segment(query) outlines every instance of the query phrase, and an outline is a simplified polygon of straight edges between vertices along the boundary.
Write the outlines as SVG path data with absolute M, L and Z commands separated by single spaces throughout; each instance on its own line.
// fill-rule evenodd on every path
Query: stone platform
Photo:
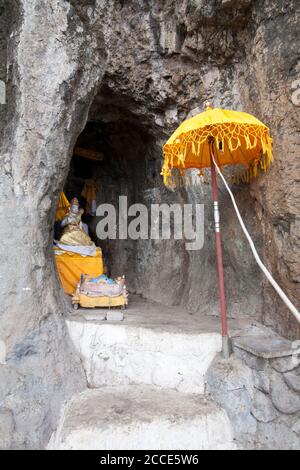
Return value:
M 235 449 L 230 422 L 225 412 L 210 399 L 205 397 L 178 393 L 173 391 L 159 390 L 148 387 L 132 386 L 128 387 L 105 387 L 99 390 L 88 390 L 74 397 L 72 401 L 66 406 L 57 431 L 53 436 L 48 448 L 63 450 L 160 450 L 226 450 Z
M 271 330 L 248 319 L 228 321 L 234 352 L 229 361 L 224 361 L 220 354 L 222 343 L 219 318 L 201 315 L 191 315 L 181 307 L 166 307 L 134 296 L 127 310 L 109 312 L 119 314 L 107 316 L 107 310 L 78 310 L 67 315 L 67 325 L 71 338 L 83 364 L 89 389 L 73 398 L 63 410 L 58 430 L 52 437 L 50 448 L 65 449 L 158 449 L 214 449 L 251 448 L 263 449 L 286 448 L 297 448 L 299 428 L 299 369 L 295 363 L 294 345 L 281 338 Z M 283 441 L 281 437 L 282 431 L 287 438 Z
M 68 317 L 67 325 L 75 347 L 79 353 L 85 369 L 89 386 L 94 388 L 109 385 L 120 385 L 141 384 L 180 391 L 186 393 L 194 393 L 203 394 L 205 387 L 205 375 L 217 353 L 221 352 L 222 340 L 220 332 L 220 320 L 216 318 L 191 315 L 180 307 L 167 307 L 145 301 L 136 297 L 128 309 L 124 311 L 124 320 L 119 322 L 112 322 L 104 321 L 105 314 L 103 310 L 80 310 Z M 235 322 L 231 327 L 237 335 L 238 329 L 246 327 Z M 99 321 L 95 320 L 99 314 Z

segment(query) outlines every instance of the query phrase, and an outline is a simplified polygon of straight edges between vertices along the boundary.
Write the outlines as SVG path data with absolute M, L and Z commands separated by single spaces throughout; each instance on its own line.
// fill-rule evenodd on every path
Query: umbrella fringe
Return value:
M 236 184 L 245 183 L 249 183 L 263 172 L 266 172 L 273 160 L 272 149 L 272 140 L 269 134 L 269 130 L 266 128 L 251 127 L 247 133 L 246 126 L 242 129 L 239 136 L 233 132 L 226 136 L 224 128 L 220 125 L 217 133 L 215 128 L 210 130 L 211 134 L 214 138 L 217 146 L 218 151 L 223 152 L 226 144 L 231 153 L 243 147 L 242 137 L 244 140 L 247 151 L 254 151 L 258 146 L 261 150 L 261 155 L 257 158 L 249 162 L 247 169 L 239 174 L 234 176 L 231 180 Z M 182 172 L 185 167 L 189 152 L 192 151 L 193 155 L 200 157 L 203 147 L 207 142 L 207 133 L 197 133 L 197 141 L 188 141 L 186 135 L 183 140 L 177 139 L 175 146 L 166 144 L 164 148 L 164 162 L 161 175 L 162 174 L 164 178 L 164 185 L 172 189 L 183 186 Z M 199 164 L 194 167 L 200 169 L 207 167 L 203 161 L 199 160 Z M 172 171 L 175 169 L 179 171 L 181 178 Z M 233 157 L 232 164 L 236 163 Z M 222 142 L 222 150 L 219 149 Z
M 271 138 L 269 143 L 262 143 L 262 152 L 260 158 L 251 162 L 246 170 L 237 175 L 232 176 L 232 183 L 237 184 L 244 183 L 249 184 L 263 172 L 266 173 L 273 161 L 272 146 L 272 141 Z

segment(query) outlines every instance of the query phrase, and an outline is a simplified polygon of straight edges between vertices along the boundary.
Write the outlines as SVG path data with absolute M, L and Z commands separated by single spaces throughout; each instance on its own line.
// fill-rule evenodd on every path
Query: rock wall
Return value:
M 299 126 L 298 107 L 291 102 L 291 87 L 298 74 L 298 34 L 299 8 L 296 1 L 279 3 L 272 0 L 257 3 L 250 0 L 230 1 L 184 1 L 179 5 L 171 0 L 162 5 L 157 2 L 98 2 L 93 17 L 103 19 L 103 34 L 108 50 L 108 64 L 102 87 L 91 109 L 90 117 L 101 119 L 119 119 L 120 111 L 130 122 L 135 122 L 155 138 L 159 148 L 176 125 L 208 97 L 212 97 L 215 106 L 243 109 L 251 112 L 270 125 L 274 140 L 275 163 L 268 175 L 262 177 L 248 188 L 236 188 L 236 194 L 250 230 L 261 251 L 265 261 L 279 283 L 297 305 L 299 296 L 299 240 L 298 235 L 299 167 L 297 157 L 299 146 L 298 130 Z M 227 200 L 223 195 L 226 209 L 224 243 L 228 297 L 233 303 L 236 298 L 236 307 L 231 303 L 229 310 L 234 314 L 238 311 L 255 311 L 258 316 L 263 315 L 264 321 L 282 334 L 291 338 L 299 338 L 299 326 L 268 284 L 259 276 Z M 212 234 L 207 227 L 206 240 L 207 249 L 192 258 L 189 263 L 188 257 L 172 259 L 173 245 L 150 248 L 150 253 L 143 245 L 141 267 L 152 258 L 151 277 L 157 271 L 158 261 L 167 258 L 174 266 L 168 266 L 170 275 L 164 271 L 153 288 L 154 295 L 160 297 L 159 286 L 169 284 L 170 277 L 177 278 L 182 301 L 196 312 L 202 298 L 208 299 L 211 312 L 217 312 L 217 299 L 210 285 L 215 285 L 216 272 L 212 255 Z M 209 215 L 209 188 L 195 196 L 206 203 Z M 183 262 L 185 268 L 181 275 L 176 267 Z M 181 285 L 186 281 L 187 296 Z M 178 300 L 170 294 L 169 301 L 173 302 Z M 152 157 L 159 154 L 158 148 Z M 121 20 L 127 18 L 126 24 Z
M 116 200 L 121 190 L 125 194 L 132 193 L 134 202 L 145 203 L 150 208 L 151 203 L 203 203 L 205 207 L 205 244 L 203 250 L 189 253 L 185 249 L 185 242 L 148 241 L 110 244 L 111 258 L 117 261 L 113 273 L 126 272 L 130 288 L 149 298 L 169 304 L 184 304 L 193 313 L 217 315 L 219 311 L 218 294 L 215 288 L 217 280 L 210 181 L 174 194 L 163 188 L 160 174 L 162 145 L 181 120 L 211 96 L 216 106 L 241 108 L 240 75 L 235 69 L 246 56 L 246 38 L 245 27 L 251 3 L 245 2 L 238 8 L 223 7 L 217 2 L 213 5 L 189 2 L 179 5 L 169 0 L 163 7 L 156 2 L 99 2 L 98 18 L 103 18 L 103 30 L 105 42 L 109 51 L 107 69 L 102 85 L 90 110 L 89 120 L 128 124 L 135 127 L 135 136 L 115 129 L 110 140 L 115 140 L 115 152 L 124 161 L 124 152 L 128 163 L 123 162 L 123 177 L 114 179 L 106 195 L 101 189 L 98 202 Z M 262 295 L 261 278 L 240 230 L 226 195 L 221 191 L 221 203 L 223 215 L 226 285 L 230 316 L 247 315 L 262 318 Z M 255 214 L 248 188 L 236 188 L 236 196 L 255 240 L 260 248 L 262 238 L 259 224 L 255 224 Z M 147 145 L 139 144 L 139 134 Z M 138 169 L 132 173 L 132 160 Z M 210 48 L 204 47 L 209 37 Z M 125 25 L 122 21 L 123 16 L 128 19 Z
M 106 59 L 102 46 L 100 33 L 89 33 L 89 25 L 82 22 L 68 2 L 26 1 L 14 2 L 14 21 L 9 32 L 7 117 L 9 123 L 2 146 L 0 161 L 0 193 L 1 203 L 0 216 L 1 300 L 0 323 L 1 352 L 6 347 L 6 357 L 1 357 L 0 376 L 5 388 L 1 391 L 0 408 L 5 420 L 0 430 L 0 446 L 42 447 L 49 438 L 62 402 L 77 390 L 85 386 L 84 374 L 72 350 L 61 315 L 66 307 L 57 283 L 52 254 L 52 231 L 55 209 L 63 182 L 68 170 L 69 160 L 77 137 L 85 123 L 89 106 L 101 77 L 101 71 Z
M 8 28 L 9 22 L 7 16 L 7 10 L 1 2 L 0 7 L 0 142 L 3 137 L 3 130 L 5 126 L 6 115 L 5 94 L 6 90 L 7 74 L 7 44 Z
M 86 388 L 86 381 L 79 358 L 73 349 L 67 329 L 61 317 L 53 314 L 48 320 L 42 322 L 38 328 L 26 334 L 22 338 L 7 355 L 5 364 L 0 364 L 0 449 L 38 449 L 43 448 L 56 428 L 60 410 L 66 400 L 70 399 L 76 391 L 80 392 Z
M 299 110 L 300 102 L 293 101 L 293 84 L 299 77 L 299 30 L 300 12 L 299 1 L 279 2 L 268 0 L 263 3 L 264 9 L 258 3 L 254 4 L 253 15 L 255 20 L 252 31 L 252 39 L 248 46 L 245 74 L 248 79 L 249 86 L 244 89 L 243 102 L 247 108 L 255 113 L 270 125 L 274 139 L 274 164 L 267 175 L 252 185 L 252 193 L 257 203 L 256 208 L 263 232 L 263 252 L 265 261 L 282 287 L 299 308 L 300 257 L 299 252 L 300 243 L 299 216 L 300 191 L 299 180 L 300 175 L 299 154 L 300 149 L 299 128 Z M 264 283 L 264 322 L 274 328 L 280 333 L 292 339 L 300 339 L 300 327 L 269 285 Z
M 300 441 L 300 375 L 299 358 L 295 355 L 282 358 L 266 359 L 254 355 L 235 347 L 235 355 L 228 361 L 218 358 L 214 361 L 207 375 L 208 390 L 216 401 L 226 410 L 233 426 L 235 438 L 239 446 L 244 449 L 271 450 L 298 450 Z

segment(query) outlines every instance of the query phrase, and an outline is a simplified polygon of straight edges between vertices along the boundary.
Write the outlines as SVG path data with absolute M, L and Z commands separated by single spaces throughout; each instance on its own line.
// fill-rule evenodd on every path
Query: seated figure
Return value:
M 94 244 L 89 236 L 85 231 L 82 224 L 81 218 L 84 211 L 83 209 L 80 209 L 78 199 L 72 199 L 70 208 L 67 214 L 63 220 L 62 219 L 61 226 L 64 228 L 63 233 L 60 239 L 60 244 L 70 246 L 93 246 Z

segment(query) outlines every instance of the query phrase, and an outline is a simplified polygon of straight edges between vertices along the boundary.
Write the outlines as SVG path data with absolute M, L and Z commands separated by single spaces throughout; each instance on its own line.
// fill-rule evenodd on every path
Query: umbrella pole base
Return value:
M 228 336 L 223 336 L 222 339 L 222 354 L 224 359 L 227 360 L 230 358 L 231 351 L 231 347 L 230 340 Z

